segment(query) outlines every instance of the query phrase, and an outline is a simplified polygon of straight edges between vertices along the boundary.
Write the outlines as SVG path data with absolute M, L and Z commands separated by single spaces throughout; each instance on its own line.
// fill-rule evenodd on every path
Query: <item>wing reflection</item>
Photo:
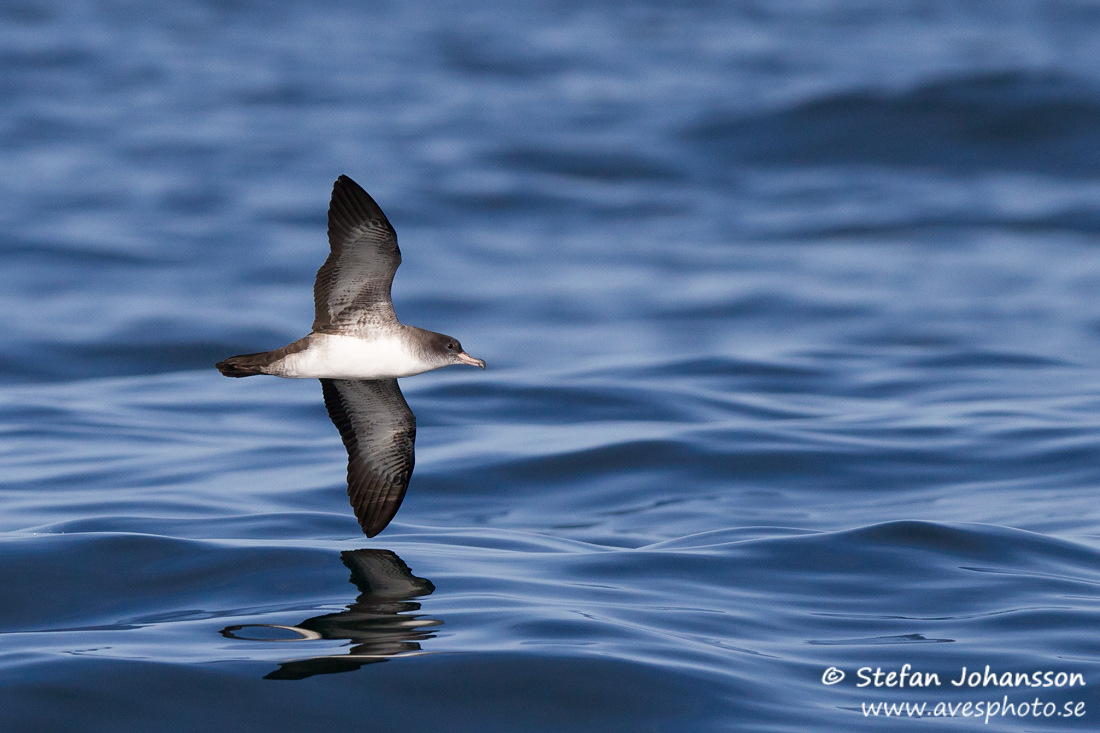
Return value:
M 384 661 L 395 656 L 419 652 L 421 642 L 434 636 L 433 628 L 443 621 L 410 614 L 420 609 L 420 604 L 412 599 L 431 594 L 436 589 L 429 580 L 414 576 L 401 558 L 391 551 L 377 548 L 341 552 L 341 559 L 351 572 L 351 581 L 360 591 L 358 598 L 344 611 L 309 618 L 295 626 L 264 624 L 233 625 L 222 630 L 222 636 L 238 639 L 286 641 L 287 637 L 264 639 L 263 634 L 273 630 L 299 635 L 300 640 L 347 639 L 353 643 L 347 654 L 315 657 L 281 663 L 278 669 L 266 675 L 265 679 L 302 679 L 314 675 L 353 671 L 364 665 Z

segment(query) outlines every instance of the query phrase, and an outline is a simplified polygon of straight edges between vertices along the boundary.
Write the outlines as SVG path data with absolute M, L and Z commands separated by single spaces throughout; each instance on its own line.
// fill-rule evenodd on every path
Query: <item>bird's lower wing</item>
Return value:
M 325 403 L 330 417 L 340 433 L 349 455 L 348 472 L 348 493 L 351 504 L 364 533 L 372 538 L 386 527 L 398 510 L 405 494 L 414 466 L 415 419 L 403 396 L 395 379 L 360 380 L 321 379 Z

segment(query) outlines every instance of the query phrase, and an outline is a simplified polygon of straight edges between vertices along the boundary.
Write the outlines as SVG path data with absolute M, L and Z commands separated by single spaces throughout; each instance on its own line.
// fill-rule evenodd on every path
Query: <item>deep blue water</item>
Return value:
M 0 5 L 0 730 L 665 731 L 1094 730 L 1100 712 L 1100 125 L 1100 6 L 1089 2 L 527 2 L 523 3 L 27 2 Z M 344 495 L 345 454 L 313 380 L 222 379 L 212 363 L 231 354 L 275 348 L 305 334 L 312 320 L 312 276 L 325 257 L 324 216 L 332 180 L 343 172 L 365 185 L 396 225 L 405 257 L 393 291 L 403 321 L 457 336 L 490 370 L 450 369 L 402 380 L 419 425 L 416 474 L 396 522 L 372 541 L 361 535 Z M 861 707 L 876 702 L 973 704 L 1000 703 L 994 717 L 886 721 Z M 1080 673 L 1083 687 L 954 687 L 949 681 L 988 665 L 998 673 Z M 902 670 L 939 674 L 939 686 L 858 687 L 860 667 Z M 847 673 L 838 685 L 821 682 L 830 666 Z

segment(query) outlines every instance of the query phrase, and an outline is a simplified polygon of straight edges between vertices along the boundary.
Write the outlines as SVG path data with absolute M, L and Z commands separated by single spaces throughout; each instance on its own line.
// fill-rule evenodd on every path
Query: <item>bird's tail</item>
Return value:
M 262 352 L 260 353 L 233 356 L 216 364 L 216 368 L 225 376 L 240 378 L 268 373 L 265 368 L 279 357 L 273 352 Z

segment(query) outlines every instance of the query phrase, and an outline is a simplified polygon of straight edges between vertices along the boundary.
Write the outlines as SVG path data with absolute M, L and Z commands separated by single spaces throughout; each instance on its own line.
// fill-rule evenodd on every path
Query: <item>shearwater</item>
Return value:
M 349 456 L 347 480 L 350 503 L 365 534 L 371 538 L 385 528 L 397 512 L 407 490 L 414 464 L 415 419 L 398 386 L 397 379 L 459 363 L 485 368 L 485 361 L 468 356 L 456 338 L 399 323 L 391 302 L 391 283 L 401 260 L 396 233 L 377 203 L 353 180 L 341 174 L 334 184 L 328 215 L 329 256 L 318 272 L 314 286 L 315 318 L 310 335 L 273 351 L 229 357 L 215 366 L 224 376 L 241 377 L 265 374 L 289 378 L 319 378 L 328 414 L 340 433 Z

